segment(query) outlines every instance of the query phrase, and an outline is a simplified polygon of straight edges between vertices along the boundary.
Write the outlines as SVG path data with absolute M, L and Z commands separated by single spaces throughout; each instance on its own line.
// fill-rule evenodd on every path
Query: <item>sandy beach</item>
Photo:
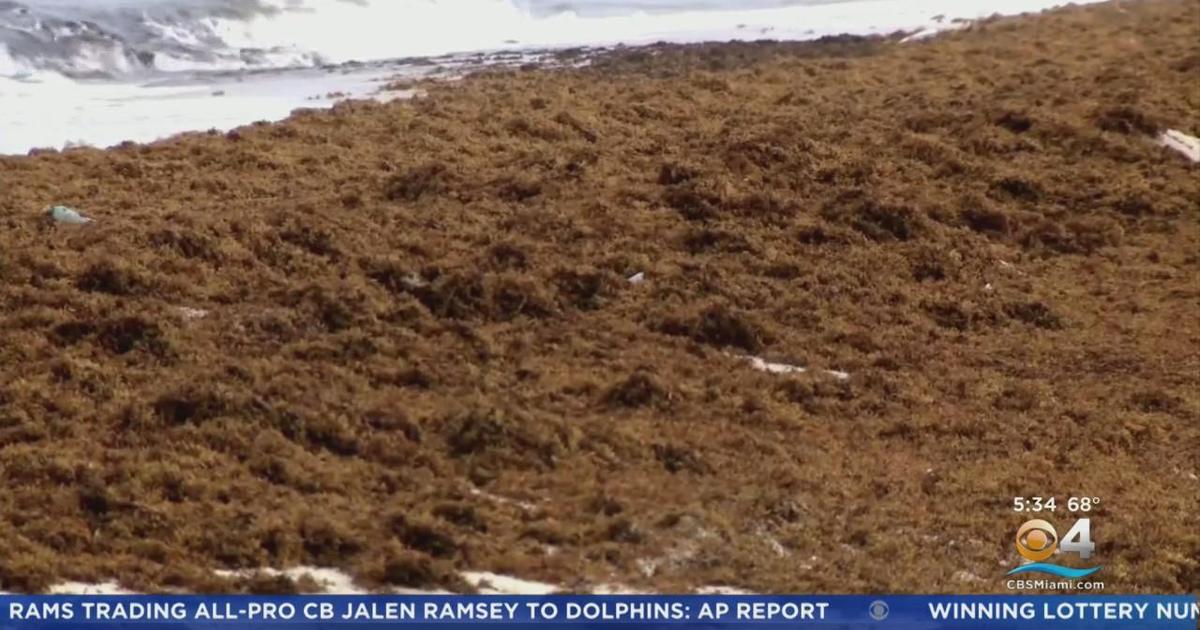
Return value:
M 833 36 L 813 42 L 662 45 L 610 51 L 583 68 L 486 70 L 456 82 L 415 81 L 413 100 L 349 102 L 223 133 L 188 133 L 161 142 L 0 158 L 0 590 L 38 592 L 64 581 L 114 582 L 131 591 L 297 592 L 313 585 L 284 575 L 247 577 L 240 570 L 313 566 L 344 570 L 365 588 L 475 589 L 460 572 L 488 571 L 585 591 L 605 584 L 665 593 L 720 585 L 758 592 L 891 593 L 1006 592 L 1003 575 L 1015 566 L 1013 497 L 1092 497 L 1096 557 L 1111 593 L 1200 592 L 1200 166 L 1175 145 L 1200 135 L 1200 2 L 1144 0 L 1069 7 L 1038 15 L 984 20 L 929 38 Z M 61 204 L 92 221 L 53 221 L 45 210 Z

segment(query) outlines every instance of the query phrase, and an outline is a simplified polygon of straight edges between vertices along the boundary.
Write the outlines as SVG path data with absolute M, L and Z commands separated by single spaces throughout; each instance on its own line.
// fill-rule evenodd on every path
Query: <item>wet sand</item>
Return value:
M 1065 9 L 1041 16 L 986 21 L 926 42 L 835 37 L 814 43 L 665 46 L 612 53 L 579 70 L 496 70 L 450 84 L 422 84 L 426 97 L 387 104 L 354 102 L 224 134 L 190 134 L 157 144 L 0 158 L 0 590 L 41 591 L 60 581 L 115 582 L 128 589 L 287 591 L 312 587 L 283 577 L 240 579 L 236 570 L 303 565 L 343 568 L 367 586 L 470 589 L 460 570 L 490 571 L 581 589 L 604 583 L 668 591 L 720 584 L 767 592 L 999 592 L 1015 562 L 1013 496 L 1101 496 L 1092 531 L 1108 592 L 1200 591 L 1200 290 L 1197 165 L 1154 140 L 1166 128 L 1199 136 L 1200 2 L 1151 0 Z M 52 224 L 40 209 L 61 202 L 96 219 L 88 225 Z

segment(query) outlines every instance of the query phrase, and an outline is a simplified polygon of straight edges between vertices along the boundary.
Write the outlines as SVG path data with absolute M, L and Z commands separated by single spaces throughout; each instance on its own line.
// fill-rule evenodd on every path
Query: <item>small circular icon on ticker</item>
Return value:
M 872 619 L 878 621 L 882 621 L 888 618 L 890 610 L 888 605 L 886 602 L 877 600 L 871 603 L 869 607 L 869 613 Z

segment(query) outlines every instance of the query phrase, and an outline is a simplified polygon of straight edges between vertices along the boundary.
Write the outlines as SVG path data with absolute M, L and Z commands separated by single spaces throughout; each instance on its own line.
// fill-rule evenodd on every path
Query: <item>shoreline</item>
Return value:
M 295 109 L 316 106 L 329 107 L 339 100 L 328 95 L 370 99 L 387 72 L 408 80 L 434 76 L 450 78 L 487 68 L 538 62 L 553 66 L 561 55 L 584 51 L 584 55 L 603 54 L 606 50 L 714 40 L 752 40 L 807 41 L 844 35 L 888 37 L 902 31 L 913 41 L 960 28 L 992 11 L 1009 14 L 1043 10 L 1056 3 L 1045 0 L 1029 0 L 992 7 L 987 1 L 936 4 L 916 11 L 895 0 L 862 0 L 854 2 L 751 11 L 744 13 L 715 11 L 679 15 L 682 26 L 630 35 L 628 25 L 605 36 L 606 30 L 581 29 L 576 40 L 531 41 L 479 50 L 345 62 L 323 67 L 193 71 L 100 80 L 73 80 L 45 71 L 21 80 L 0 79 L 0 107 L 8 115 L 0 124 L 0 155 L 21 155 L 33 150 L 59 150 L 76 146 L 112 147 L 124 141 L 153 142 L 175 134 L 216 129 L 221 132 L 258 121 L 279 122 Z M 756 21 L 781 27 L 754 27 Z M 734 15 L 748 21 L 735 24 Z
M 470 590 L 469 570 L 565 586 L 615 584 L 635 590 L 680 592 L 719 584 L 755 592 L 1007 592 L 1002 576 L 1015 566 L 1013 496 L 1104 497 L 1094 518 L 1098 561 L 1110 592 L 1194 592 L 1200 588 L 1200 459 L 1200 365 L 1195 361 L 1198 167 L 1159 134 L 1200 134 L 1187 81 L 1197 70 L 1195 1 L 1147 0 L 1061 9 L 1037 16 L 989 19 L 919 44 L 845 36 L 817 42 L 668 45 L 606 53 L 581 69 L 491 69 L 452 83 L 421 82 L 422 97 L 386 103 L 352 101 L 225 133 L 190 132 L 154 143 L 0 158 L 0 540 L 0 591 L 41 592 L 56 584 L 117 582 L 128 591 L 305 590 L 313 581 L 282 576 L 237 577 L 264 567 L 335 567 L 365 588 Z M 53 223 L 40 209 L 61 203 L 93 221 Z

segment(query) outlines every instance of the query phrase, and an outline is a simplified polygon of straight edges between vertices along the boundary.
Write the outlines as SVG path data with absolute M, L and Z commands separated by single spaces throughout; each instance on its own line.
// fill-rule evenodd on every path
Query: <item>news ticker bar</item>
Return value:
M 524 628 L 542 626 L 593 628 L 608 626 L 666 628 L 734 628 L 769 625 L 806 626 L 845 630 L 936 629 L 1097 628 L 1152 630 L 1197 629 L 1200 603 L 1196 596 L 928 596 L 897 595 L 855 596 L 659 596 L 655 595 L 449 596 L 241 596 L 151 595 L 118 596 L 52 595 L 48 596 L 0 596 L 0 629 L 99 627 L 219 628 L 256 627 L 323 628 L 346 625 L 376 625 L 443 626 L 449 624 L 486 624 L 496 628 Z

